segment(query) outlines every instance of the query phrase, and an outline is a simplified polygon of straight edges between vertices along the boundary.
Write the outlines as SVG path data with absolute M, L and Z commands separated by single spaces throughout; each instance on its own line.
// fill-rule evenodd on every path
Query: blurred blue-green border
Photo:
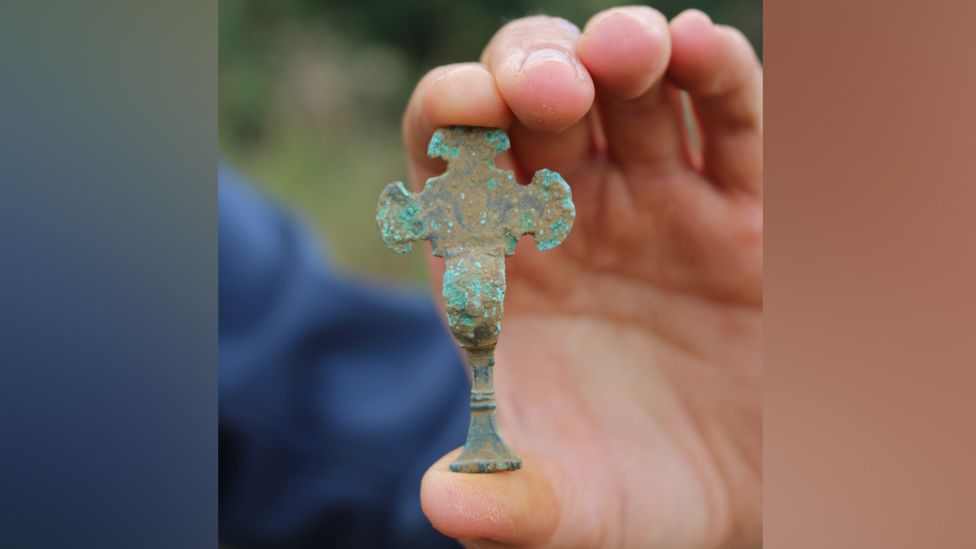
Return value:
M 0 8 L 0 314 L 0 547 L 15 549 L 62 548 L 132 549 L 212 548 L 217 544 L 217 270 L 216 179 L 217 11 L 215 2 L 47 1 L 6 0 Z

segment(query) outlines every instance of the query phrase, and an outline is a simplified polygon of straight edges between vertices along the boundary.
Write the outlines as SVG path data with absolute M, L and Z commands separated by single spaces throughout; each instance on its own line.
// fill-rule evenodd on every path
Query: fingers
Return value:
M 550 538 L 558 522 L 559 510 L 549 481 L 542 473 L 538 461 L 525 458 L 523 467 L 519 471 L 487 474 L 468 474 L 451 472 L 448 467 L 461 450 L 455 450 L 442 458 L 427 471 L 421 483 L 421 501 L 424 512 L 435 528 L 447 536 L 462 540 L 488 540 L 514 546 L 537 544 Z
M 516 117 L 511 130 L 513 153 L 526 173 L 531 173 L 543 167 L 570 174 L 589 157 L 593 147 L 590 125 L 584 118 L 592 106 L 595 90 L 590 76 L 576 55 L 576 43 L 581 33 L 574 25 L 560 18 L 537 16 L 516 20 L 504 26 L 491 40 L 482 55 L 482 60 L 493 76 L 499 92 Z
M 444 162 L 427 156 L 427 147 L 430 137 L 437 128 L 455 125 L 462 125 L 507 128 L 511 125 L 513 115 L 496 88 L 493 77 L 484 66 L 477 63 L 463 63 L 436 68 L 428 73 L 417 86 L 408 104 L 403 123 L 403 136 L 413 174 L 414 188 L 420 188 L 426 179 L 443 172 Z M 501 157 L 495 160 L 499 166 L 511 168 L 511 159 Z
M 681 119 L 666 88 L 664 77 L 671 54 L 671 39 L 666 18 L 654 9 L 642 5 L 609 9 L 596 15 L 587 23 L 578 44 L 578 55 L 597 85 L 603 125 L 609 154 L 623 168 L 640 168 L 684 161 L 684 134 Z
M 705 14 L 696 10 L 687 10 L 671 21 L 672 55 L 667 77 L 690 94 L 702 132 L 705 169 L 712 179 L 725 186 L 757 193 L 761 191 L 762 175 L 762 69 L 748 40 L 738 31 L 729 27 L 714 25 Z
M 710 179 L 727 188 L 760 194 L 762 178 L 762 71 L 750 44 L 737 30 L 713 24 L 703 13 L 690 9 L 673 20 L 669 26 L 663 16 L 651 8 L 634 6 L 607 10 L 590 19 L 582 33 L 563 19 L 540 16 L 512 21 L 497 33 L 481 56 L 484 64 L 470 63 L 437 68 L 422 79 L 410 101 L 404 121 L 404 138 L 409 150 L 415 184 L 443 171 L 443 162 L 426 157 L 427 143 L 434 129 L 457 124 L 506 128 L 512 138 L 512 149 L 496 160 L 499 166 L 511 170 L 517 161 L 520 177 L 544 167 L 566 174 L 568 180 L 605 145 L 610 157 L 627 172 L 639 169 L 657 174 L 673 166 L 698 168 L 698 162 L 688 163 L 687 137 L 675 87 L 687 90 L 700 129 L 705 171 Z M 595 97 L 599 97 L 600 117 L 590 111 Z

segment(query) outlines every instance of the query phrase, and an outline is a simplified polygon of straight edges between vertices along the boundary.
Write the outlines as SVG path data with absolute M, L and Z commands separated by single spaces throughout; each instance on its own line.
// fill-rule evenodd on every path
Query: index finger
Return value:
M 427 154 L 427 145 L 434 131 L 439 128 L 456 125 L 509 128 L 513 115 L 499 93 L 491 75 L 485 67 L 478 63 L 460 63 L 435 68 L 422 78 L 413 92 L 403 119 L 403 136 L 412 172 L 414 188 L 420 188 L 425 180 L 442 172 L 445 164 L 440 159 L 430 158 Z M 505 160 L 498 158 L 499 165 L 504 166 Z

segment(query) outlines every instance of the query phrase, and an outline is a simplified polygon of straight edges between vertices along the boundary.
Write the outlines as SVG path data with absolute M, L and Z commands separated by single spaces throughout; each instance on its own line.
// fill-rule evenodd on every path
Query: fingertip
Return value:
M 739 29 L 728 25 L 716 24 L 715 26 L 718 31 L 725 34 L 728 41 L 741 51 L 748 52 L 747 56 L 759 63 L 758 57 L 756 55 L 751 42 L 747 36 Z
M 714 72 L 716 63 L 721 58 L 723 42 L 717 28 L 706 14 L 698 10 L 688 9 L 677 16 L 671 21 L 670 28 L 672 50 L 670 64 L 668 68 L 669 75 L 681 87 L 697 80 L 701 74 Z
M 579 57 L 597 84 L 603 89 L 622 99 L 632 99 L 640 95 L 662 76 L 667 66 L 671 48 L 667 21 L 661 13 L 644 5 L 609 9 L 591 18 L 585 27 L 577 47 Z
M 427 84 L 420 99 L 422 114 L 431 129 L 455 125 L 507 128 L 511 123 L 513 115 L 500 94 L 490 73 L 484 66 L 477 63 L 464 63 L 447 67 L 444 71 L 434 75 Z
M 443 160 L 430 158 L 426 154 L 429 140 L 437 128 L 458 125 L 493 127 L 507 129 L 515 117 L 502 98 L 489 71 L 480 63 L 461 63 L 438 67 L 430 71 L 420 80 L 411 97 L 403 120 L 402 133 L 413 173 L 411 184 L 416 188 L 425 179 L 443 171 Z
M 459 449 L 448 454 L 428 469 L 421 483 L 421 502 L 424 513 L 436 529 L 447 536 L 464 540 L 485 539 L 514 544 L 531 544 L 543 542 L 551 536 L 558 522 L 558 507 L 550 484 L 534 460 L 526 459 L 522 469 L 510 472 L 483 474 L 452 473 L 448 465 L 461 453 Z

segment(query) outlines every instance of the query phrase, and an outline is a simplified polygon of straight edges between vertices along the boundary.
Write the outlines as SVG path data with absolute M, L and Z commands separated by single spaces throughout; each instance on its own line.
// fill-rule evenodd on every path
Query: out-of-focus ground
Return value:
M 582 27 L 593 13 L 621 3 L 602 0 L 583 0 L 574 2 L 489 0 L 451 2 L 444 0 L 399 1 L 363 0 L 345 3 L 304 0 L 220 0 L 219 5 L 219 109 L 220 151 L 223 159 L 300 215 L 312 229 L 322 234 L 322 243 L 338 265 L 347 269 L 421 284 L 425 276 L 422 247 L 403 257 L 386 250 L 376 230 L 374 216 L 379 193 L 385 184 L 409 177 L 400 137 L 400 117 L 414 84 L 427 70 L 445 63 L 475 60 L 494 32 L 509 19 L 540 13 L 561 16 Z M 650 4 L 670 18 L 689 6 L 704 10 L 717 22 L 739 27 L 762 53 L 762 4 L 760 0 L 710 1 L 667 1 Z

